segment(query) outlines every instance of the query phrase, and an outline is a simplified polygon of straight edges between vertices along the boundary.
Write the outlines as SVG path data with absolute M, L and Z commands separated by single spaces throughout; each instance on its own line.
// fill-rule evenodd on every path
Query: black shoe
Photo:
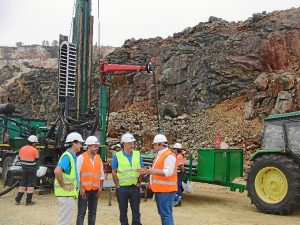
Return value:
M 19 202 L 16 196 L 15 200 L 15 204 L 18 205 L 20 205 L 20 200 Z
M 181 201 L 179 200 L 174 203 L 174 207 L 181 207 Z
M 25 206 L 35 205 L 37 203 L 33 201 L 30 202 L 25 204 Z

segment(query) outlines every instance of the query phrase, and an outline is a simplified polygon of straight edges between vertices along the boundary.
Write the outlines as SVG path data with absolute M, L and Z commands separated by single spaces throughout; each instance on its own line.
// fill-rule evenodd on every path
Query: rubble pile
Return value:
M 240 149 L 244 149 L 245 161 L 245 169 L 249 167 L 248 157 L 261 145 L 262 121 L 258 117 L 252 120 L 244 120 L 244 103 L 246 97 L 242 96 L 227 100 L 203 111 L 192 115 L 184 114 L 174 118 L 167 116 L 160 118 L 160 126 L 161 130 L 167 137 L 171 145 L 177 142 L 181 142 L 187 151 L 186 159 L 192 151 L 196 158 L 197 150 L 204 142 L 207 148 L 214 148 L 214 139 L 217 134 L 221 135 L 224 142 L 228 144 L 229 148 Z M 130 132 L 137 138 L 137 148 L 143 152 L 152 152 L 152 147 L 151 142 L 154 136 L 158 131 L 158 126 L 157 117 L 152 112 L 156 110 L 147 102 L 132 105 L 132 106 L 124 110 L 120 110 L 118 113 L 114 112 L 110 113 L 108 128 L 108 136 L 112 142 L 108 142 L 110 155 L 115 151 L 115 145 L 119 142 L 121 135 L 126 132 Z

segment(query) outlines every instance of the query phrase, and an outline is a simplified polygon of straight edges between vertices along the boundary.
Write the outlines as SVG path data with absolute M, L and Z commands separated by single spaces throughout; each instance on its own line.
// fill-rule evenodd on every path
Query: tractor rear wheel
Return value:
M 299 207 L 300 193 L 300 172 L 299 165 L 292 159 L 287 156 L 271 154 L 269 155 L 264 155 L 256 159 L 255 160 L 248 173 L 247 184 L 248 195 L 250 198 L 252 203 L 259 209 L 265 213 L 285 215 L 291 213 Z
M 13 158 L 12 156 L 8 156 L 4 159 L 2 167 L 2 178 L 4 182 L 6 181 L 7 177 L 7 172 L 9 167 L 13 162 Z

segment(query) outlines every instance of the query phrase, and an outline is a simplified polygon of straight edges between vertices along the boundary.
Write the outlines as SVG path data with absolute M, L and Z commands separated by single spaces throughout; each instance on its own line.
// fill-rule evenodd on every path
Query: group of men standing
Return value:
M 140 204 L 140 185 L 144 175 L 150 175 L 149 188 L 154 192 L 158 211 L 163 225 L 174 225 L 172 207 L 181 205 L 181 182 L 179 174 L 182 172 L 183 164 L 183 158 L 178 160 L 182 146 L 178 143 L 173 146 L 174 149 L 178 149 L 174 154 L 168 146 L 168 141 L 165 135 L 159 134 L 154 137 L 153 143 L 153 147 L 157 154 L 153 162 L 152 168 L 144 168 L 142 159 L 139 151 L 134 150 L 134 144 L 136 140 L 131 134 L 127 133 L 121 137 L 121 144 L 122 150 L 118 152 L 113 156 L 112 167 L 112 175 L 115 185 L 120 214 L 119 218 L 121 225 L 129 225 L 127 214 L 129 201 L 132 212 L 132 225 L 141 225 Z M 102 160 L 98 153 L 99 143 L 95 136 L 89 136 L 85 142 L 79 133 L 73 132 L 68 135 L 65 142 L 66 146 L 66 150 L 61 156 L 57 166 L 54 171 L 55 177 L 54 189 L 59 205 L 58 225 L 69 225 L 71 222 L 72 212 L 75 205 L 76 199 L 78 199 L 77 225 L 82 225 L 88 208 L 88 225 L 95 225 L 98 198 L 103 188 L 104 173 Z M 38 156 L 38 151 L 33 147 L 38 138 L 28 137 L 28 146 L 21 149 L 19 155 L 21 160 L 25 163 L 23 167 L 23 177 L 16 200 L 19 205 L 25 189 L 27 186 L 27 195 L 26 206 L 34 203 L 31 201 L 35 179 L 28 179 L 28 174 L 34 174 L 26 170 L 26 162 L 32 171 Z M 84 143 L 88 149 L 78 157 L 76 155 L 81 149 Z M 25 152 L 30 152 L 30 157 L 24 153 Z M 26 151 L 21 150 L 26 147 Z

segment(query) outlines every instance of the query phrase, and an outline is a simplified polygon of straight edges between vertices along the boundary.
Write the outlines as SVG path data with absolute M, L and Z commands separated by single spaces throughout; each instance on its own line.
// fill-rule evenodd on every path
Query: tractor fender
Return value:
M 273 149 L 261 149 L 257 150 L 254 154 L 252 154 L 249 160 L 252 161 L 253 161 L 258 158 L 264 155 L 271 154 L 283 154 L 287 152 L 283 149 L 275 148 Z

